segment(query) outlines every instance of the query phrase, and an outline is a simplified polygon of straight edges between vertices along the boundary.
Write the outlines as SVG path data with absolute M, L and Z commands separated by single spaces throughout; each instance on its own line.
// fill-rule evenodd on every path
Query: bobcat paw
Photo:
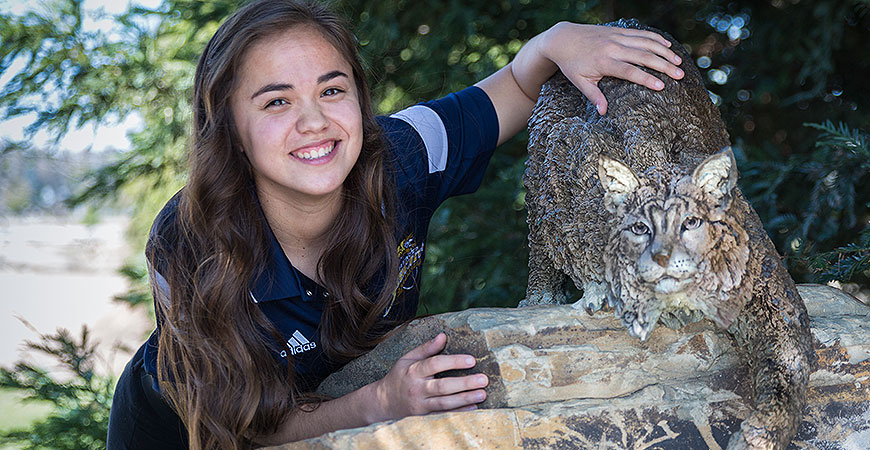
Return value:
M 730 437 L 730 439 L 726 450 L 772 450 L 785 447 L 777 446 L 776 443 L 764 438 L 747 439 L 745 435 L 739 431 Z
M 775 432 L 776 426 L 768 423 L 769 415 L 760 413 L 756 411 L 743 421 L 739 430 L 731 436 L 728 443 L 727 450 L 765 450 L 784 449 L 788 444 L 789 438 L 783 442 L 778 442 L 776 436 L 781 435 L 779 440 L 783 440 L 782 433 Z
M 642 341 L 645 341 L 657 324 L 660 314 L 658 311 L 653 311 L 649 313 L 643 313 L 637 314 L 631 311 L 624 311 L 622 318 L 623 324 L 627 327 L 630 335 L 638 338 Z
M 519 302 L 518 307 L 525 307 L 534 305 L 549 304 L 562 304 L 566 302 L 566 298 L 563 293 L 553 294 L 553 293 L 544 291 L 543 292 L 527 295 L 527 297 Z
M 572 304 L 573 308 L 578 309 L 584 309 L 590 316 L 603 307 L 608 295 L 608 291 L 607 286 L 603 283 L 590 282 L 583 285 L 583 296 L 576 302 Z
M 704 319 L 703 313 L 697 310 L 679 309 L 661 315 L 658 321 L 667 327 L 673 329 L 679 329 L 684 326 Z
M 629 328 L 629 334 L 640 339 L 641 341 L 645 341 L 648 336 L 656 324 L 648 322 L 645 323 L 635 319 L 631 324 Z

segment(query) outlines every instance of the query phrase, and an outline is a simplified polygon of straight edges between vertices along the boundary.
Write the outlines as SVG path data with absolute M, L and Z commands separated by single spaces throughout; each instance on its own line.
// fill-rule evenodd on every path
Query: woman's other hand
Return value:
M 475 358 L 469 355 L 444 355 L 438 354 L 444 349 L 447 339 L 445 333 L 441 333 L 433 339 L 411 350 L 397 361 L 385 377 L 374 384 L 375 404 L 373 422 L 401 418 L 412 415 L 423 415 L 436 412 L 459 411 L 476 409 L 476 404 L 485 400 L 486 394 L 483 388 L 489 383 L 485 374 L 478 374 L 456 377 L 435 378 L 436 374 L 450 370 L 469 369 L 475 366 Z

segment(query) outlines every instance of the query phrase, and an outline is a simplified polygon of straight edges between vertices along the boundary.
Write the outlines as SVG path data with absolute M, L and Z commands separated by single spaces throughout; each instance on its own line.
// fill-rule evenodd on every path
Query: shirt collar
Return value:
M 260 274 L 252 284 L 250 291 L 252 299 L 255 303 L 270 301 L 294 297 L 302 297 L 304 301 L 309 299 L 304 293 L 299 275 L 286 256 L 280 244 L 275 236 L 264 215 L 261 210 L 261 219 L 264 229 L 269 241 L 269 258 Z

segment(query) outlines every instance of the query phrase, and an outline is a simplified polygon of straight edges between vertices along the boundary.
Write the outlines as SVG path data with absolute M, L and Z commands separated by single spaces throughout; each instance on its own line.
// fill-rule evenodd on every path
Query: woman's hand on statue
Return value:
M 398 360 L 384 378 L 374 383 L 377 411 L 372 411 L 376 414 L 375 421 L 398 419 L 413 415 L 423 415 L 436 412 L 459 411 L 476 409 L 476 404 L 485 400 L 486 394 L 483 388 L 489 383 L 485 374 L 478 374 L 456 377 L 435 378 L 436 374 L 450 370 L 461 369 L 469 369 L 475 366 L 475 358 L 469 355 L 440 355 L 446 344 L 447 337 L 443 332 L 433 339 L 413 349 Z
M 548 30 L 541 49 L 543 55 L 555 63 L 566 76 L 597 107 L 600 114 L 606 113 L 607 101 L 597 85 L 598 81 L 607 76 L 624 79 L 658 91 L 664 86 L 660 79 L 638 68 L 638 65 L 655 70 L 676 79 L 682 78 L 685 74 L 677 66 L 682 62 L 678 55 L 670 49 L 671 43 L 659 34 L 650 31 L 604 26 L 579 24 L 562 22 Z
M 505 142 L 526 126 L 532 110 L 544 83 L 559 69 L 595 106 L 600 115 L 607 112 L 607 101 L 597 83 L 604 77 L 610 76 L 627 80 L 660 91 L 664 86 L 662 80 L 638 67 L 644 67 L 655 70 L 675 79 L 680 79 L 685 75 L 678 66 L 683 62 L 670 47 L 671 43 L 659 34 L 649 31 L 606 26 L 560 22 L 532 39 L 521 49 L 509 65 L 477 83 L 489 96 L 497 113 L 499 128 L 498 144 Z

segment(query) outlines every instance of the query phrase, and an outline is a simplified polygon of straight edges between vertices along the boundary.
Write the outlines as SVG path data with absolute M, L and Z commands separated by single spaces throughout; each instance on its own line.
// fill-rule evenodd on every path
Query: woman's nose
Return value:
M 320 105 L 316 102 L 311 102 L 303 105 L 297 120 L 297 128 L 300 133 L 315 132 L 325 129 L 328 125 L 328 119 L 324 114 Z

